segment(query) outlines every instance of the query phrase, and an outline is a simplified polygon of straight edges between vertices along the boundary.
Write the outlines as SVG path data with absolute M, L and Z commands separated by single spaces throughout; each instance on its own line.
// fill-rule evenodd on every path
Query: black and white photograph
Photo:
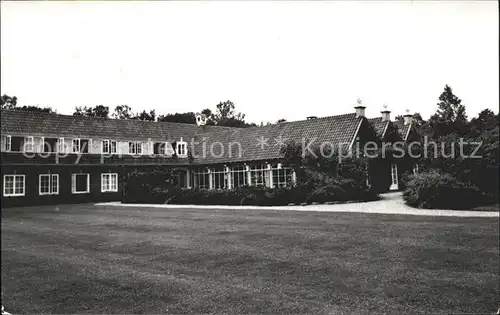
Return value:
M 1 315 L 36 314 L 489 314 L 500 314 L 499 99 L 499 1 L 396 1 L 6 1 L 0 1 L 1 137 Z

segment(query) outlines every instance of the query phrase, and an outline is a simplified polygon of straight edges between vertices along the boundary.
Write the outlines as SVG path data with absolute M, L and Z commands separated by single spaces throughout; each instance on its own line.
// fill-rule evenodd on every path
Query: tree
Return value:
M 245 115 L 239 112 L 236 112 L 234 103 L 229 100 L 224 102 L 217 104 L 215 113 L 211 113 L 211 111 L 207 109 L 201 112 L 206 114 L 204 115 L 210 114 L 210 116 L 207 116 L 207 125 L 211 125 L 235 127 L 244 127 L 255 126 L 255 124 L 247 124 L 244 119 Z
M 163 115 L 158 116 L 158 121 L 167 122 L 181 123 L 192 124 L 196 124 L 196 120 L 195 115 L 193 112 L 189 112 L 185 113 L 179 113 Z
M 142 112 L 132 116 L 132 119 L 146 121 L 155 121 L 156 119 L 156 115 L 155 110 L 151 110 L 148 112 L 147 113 L 144 109 Z
M 461 104 L 461 99 L 454 95 L 450 86 L 446 85 L 442 93 L 439 98 L 438 108 L 435 114 L 430 117 L 429 122 L 434 132 L 434 137 L 438 138 L 452 133 L 456 133 L 463 136 L 467 130 L 467 119 L 465 106 Z
M 117 119 L 131 119 L 133 115 L 131 111 L 131 107 L 127 105 L 119 105 L 117 106 L 116 106 L 114 111 L 112 115 L 112 118 Z
M 469 136 L 474 137 L 479 135 L 485 131 L 494 129 L 499 123 L 499 119 L 498 115 L 495 115 L 490 109 L 485 109 L 479 113 L 477 118 L 473 118 L 470 122 Z
M 286 122 L 286 119 L 282 118 L 278 120 L 277 123 L 281 123 Z
M 75 116 L 80 116 L 97 117 L 108 118 L 109 112 L 109 107 L 101 105 L 96 105 L 98 106 L 92 107 L 94 108 L 85 106 L 81 107 L 77 107 L 75 108 L 75 112 L 72 114 Z
M 56 114 L 56 110 L 55 112 L 51 107 L 43 107 L 32 105 L 25 105 L 21 107 L 15 107 L 16 109 L 24 111 L 35 112 L 52 114 Z
M 17 97 L 15 96 L 12 97 L 5 94 L 4 95 L 0 97 L 0 105 L 1 109 L 11 109 L 16 107 L 17 105 Z

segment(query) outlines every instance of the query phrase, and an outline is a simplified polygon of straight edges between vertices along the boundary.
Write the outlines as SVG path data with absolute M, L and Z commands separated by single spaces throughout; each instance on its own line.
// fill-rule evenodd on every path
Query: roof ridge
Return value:
M 230 129 L 217 131 L 207 132 L 203 133 L 203 135 L 217 134 L 218 133 L 222 132 L 231 131 L 233 132 L 239 130 L 255 130 L 260 128 L 264 129 L 265 128 L 271 128 L 271 127 L 280 125 L 281 126 L 289 124 L 307 121 L 311 121 L 310 122 L 322 120 L 334 118 L 346 117 L 351 116 L 355 116 L 355 113 L 346 113 L 342 114 L 320 117 L 313 119 L 305 119 L 293 121 L 288 121 L 261 126 L 241 127 L 243 128 L 234 127 Z
M 78 115 L 72 115 L 56 113 L 53 113 L 23 110 L 19 108 L 1 108 L 1 112 L 7 111 L 8 112 L 14 112 L 30 114 L 37 115 L 48 115 L 55 116 L 70 117 L 74 119 L 90 120 L 113 121 L 134 121 L 146 123 L 161 123 L 175 125 L 191 126 L 200 127 L 196 124 L 183 123 L 162 121 L 151 121 L 135 119 L 119 119 L 107 117 L 92 116 Z M 209 127 L 224 128 L 234 128 L 236 127 L 222 126 L 211 126 Z

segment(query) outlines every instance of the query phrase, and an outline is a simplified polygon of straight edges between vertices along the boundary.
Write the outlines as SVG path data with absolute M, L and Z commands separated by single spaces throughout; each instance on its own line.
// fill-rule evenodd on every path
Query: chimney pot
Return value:
M 407 125 L 412 123 L 412 121 L 413 115 L 409 114 L 404 114 L 406 115 L 403 115 L 404 120 L 404 124 Z
M 367 107 L 359 105 L 354 107 L 356 111 L 356 115 L 357 119 L 359 117 L 364 117 L 365 115 L 365 108 Z
M 382 112 L 381 110 L 382 121 L 390 121 L 390 115 L 391 111 L 387 110 L 383 110 Z

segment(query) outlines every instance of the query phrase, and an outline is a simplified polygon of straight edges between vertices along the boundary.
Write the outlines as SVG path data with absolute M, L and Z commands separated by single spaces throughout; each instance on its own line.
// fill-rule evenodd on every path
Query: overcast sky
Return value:
M 198 111 L 204 108 L 214 108 L 219 101 L 231 100 L 250 122 L 303 119 L 309 115 L 325 116 L 352 112 L 358 96 L 367 107 L 367 116 L 377 116 L 385 103 L 394 115 L 405 113 L 405 109 L 422 113 L 425 119 L 435 111 L 438 98 L 445 85 L 449 84 L 467 107 L 468 116 L 473 116 L 486 107 L 498 112 L 499 96 L 498 1 L 364 2 L 197 2 L 19 2 L 1 1 L 1 93 L 18 96 L 20 105 L 35 104 L 52 107 L 60 113 L 71 114 L 75 106 L 104 104 L 113 108 L 119 104 L 128 104 L 136 111 L 155 108 L 158 113 Z

